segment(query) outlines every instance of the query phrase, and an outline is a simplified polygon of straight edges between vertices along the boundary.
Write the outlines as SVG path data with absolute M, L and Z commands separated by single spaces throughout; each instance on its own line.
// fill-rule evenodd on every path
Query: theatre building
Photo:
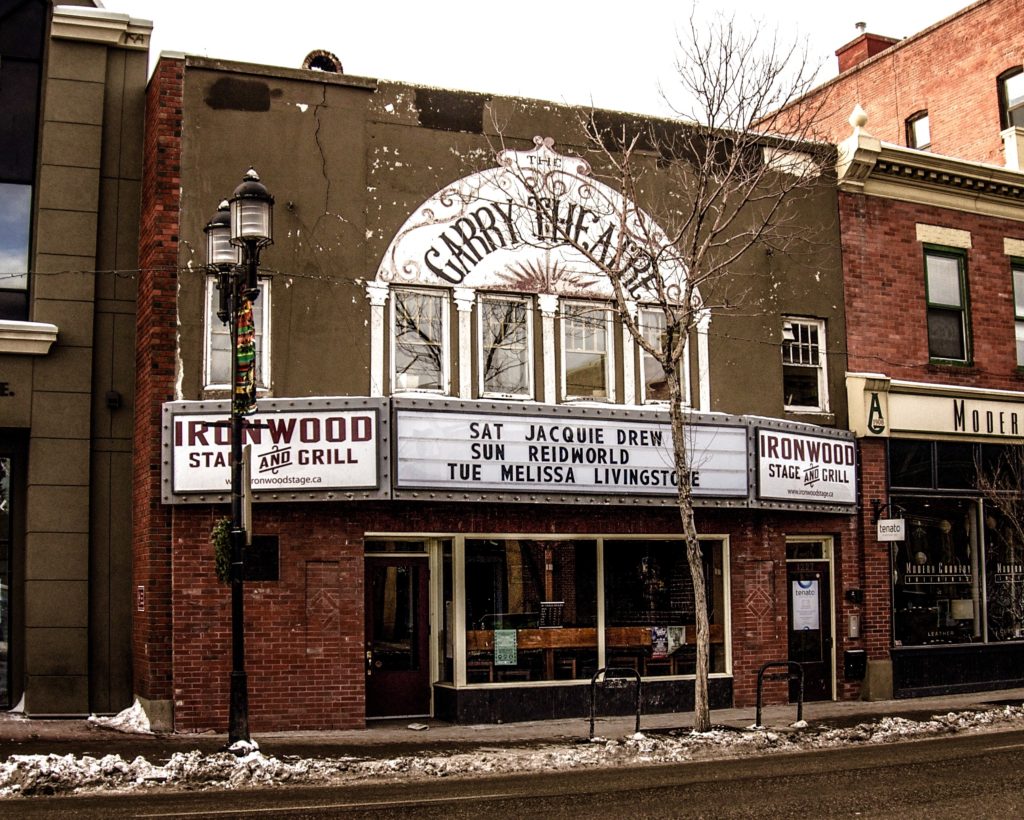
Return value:
M 678 513 L 663 372 L 632 338 L 615 311 L 610 283 L 559 239 L 559 231 L 584 232 L 592 248 L 615 241 L 621 196 L 593 166 L 575 112 L 549 103 L 438 90 L 345 75 L 321 52 L 318 71 L 228 63 L 193 57 L 160 59 L 148 89 L 140 285 L 134 548 L 136 690 L 153 719 L 180 732 L 225 727 L 230 663 L 230 589 L 218 581 L 210 532 L 228 512 L 228 333 L 218 318 L 217 278 L 205 269 L 203 228 L 251 164 L 275 198 L 273 245 L 264 251 L 254 317 L 259 403 L 244 432 L 252 490 L 253 543 L 246 553 L 245 626 L 252 730 L 360 727 L 374 717 L 426 715 L 471 723 L 587 714 L 590 679 L 600 667 L 625 667 L 641 675 L 647 712 L 692 709 L 696 613 Z M 856 697 L 865 642 L 856 520 L 858 468 L 843 387 L 845 334 L 834 184 L 825 177 L 798 209 L 799 229 L 820 232 L 812 254 L 755 247 L 736 261 L 733 275 L 756 309 L 704 313 L 688 342 L 681 374 L 691 421 L 687 431 L 711 625 L 712 707 L 753 703 L 757 669 L 765 661 L 802 661 L 809 699 Z M 542 217 L 521 186 L 529 171 L 556 193 Z M 650 339 L 660 338 L 659 314 L 639 287 L 633 307 Z M 665 194 L 652 156 L 648 196 Z M 786 701 L 787 684 L 774 682 L 768 699 Z M 603 708 L 629 711 L 626 697 Z

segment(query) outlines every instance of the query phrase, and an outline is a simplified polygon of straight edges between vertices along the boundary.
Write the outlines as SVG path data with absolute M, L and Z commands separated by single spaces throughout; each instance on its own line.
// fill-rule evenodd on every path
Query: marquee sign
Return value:
M 252 489 L 256 499 L 271 500 L 282 493 L 324 494 L 353 490 L 377 490 L 382 482 L 379 472 L 379 401 L 355 408 L 340 407 L 272 410 L 261 403 L 258 413 L 244 419 L 242 445 L 251 445 L 250 468 Z M 186 500 L 182 496 L 225 496 L 230 493 L 231 477 L 230 466 L 231 436 L 227 410 L 212 412 L 196 412 L 198 403 L 178 403 L 165 406 L 165 449 L 170 457 L 165 460 L 164 500 Z
M 669 298 L 681 293 L 687 271 L 670 253 L 671 243 L 648 215 L 609 186 L 593 178 L 585 159 L 556 153 L 551 138 L 534 137 L 535 147 L 529 151 L 503 150 L 498 155 L 498 166 L 458 180 L 423 203 L 403 225 L 386 253 L 375 278 L 382 282 L 508 290 L 605 299 L 613 298 L 612 286 L 599 265 L 616 257 L 615 268 L 625 271 L 621 282 L 638 302 L 658 297 L 654 277 L 660 275 Z M 657 272 L 651 259 L 650 249 L 658 249 Z
M 675 496 L 679 479 L 673 465 L 671 428 L 667 422 L 596 418 L 508 415 L 399 409 L 396 414 L 396 489 L 435 488 L 473 491 Z M 694 496 L 746 498 L 748 491 L 747 456 L 747 431 L 744 426 L 692 425 L 690 476 Z
M 792 502 L 851 505 L 856 504 L 856 449 L 854 443 L 847 439 L 798 434 L 778 429 L 759 428 L 757 432 L 758 464 L 758 498 Z

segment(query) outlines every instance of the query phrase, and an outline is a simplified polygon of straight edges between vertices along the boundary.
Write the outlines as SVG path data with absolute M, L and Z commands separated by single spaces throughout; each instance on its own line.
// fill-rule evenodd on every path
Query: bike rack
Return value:
M 802 664 L 792 661 L 770 661 L 761 665 L 758 672 L 757 679 L 755 728 L 762 728 L 761 718 L 762 714 L 762 691 L 765 672 L 768 668 L 787 667 L 787 673 L 777 673 L 766 676 L 770 680 L 799 680 L 799 689 L 797 722 L 802 721 L 804 692 L 804 672 Z
M 604 667 L 597 670 L 592 677 L 590 685 L 590 739 L 594 739 L 595 717 L 595 710 L 597 679 L 602 676 L 602 685 L 611 688 L 623 688 L 630 682 L 627 676 L 632 675 L 635 680 L 635 708 L 636 716 L 635 733 L 640 732 L 641 702 L 641 677 L 637 670 L 629 667 Z M 608 673 L 616 673 L 609 680 Z

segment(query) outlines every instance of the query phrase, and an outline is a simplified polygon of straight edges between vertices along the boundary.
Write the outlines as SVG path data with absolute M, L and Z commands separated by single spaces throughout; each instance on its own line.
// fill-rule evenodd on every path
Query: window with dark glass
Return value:
M 999 75 L 997 81 L 1000 111 L 1001 128 L 1024 127 L 1024 67 L 1016 66 Z
M 889 486 L 911 488 L 933 488 L 933 443 L 928 441 L 889 439 Z
M 28 318 L 28 279 L 32 202 L 37 150 L 41 71 L 49 4 L 41 0 L 0 0 L 0 147 L 0 293 L 0 319 L 24 320 Z
M 468 683 L 589 679 L 597 669 L 597 546 L 594 540 L 543 540 L 526 538 L 465 540 L 466 632 L 466 678 Z
M 894 559 L 894 636 L 897 645 L 947 644 L 980 641 L 983 637 L 982 600 L 979 558 L 980 544 L 977 522 L 977 502 L 965 499 L 935 499 L 893 498 L 893 504 L 901 510 L 907 526 L 906 540 L 896 543 Z
M 695 670 L 695 634 L 696 612 L 693 586 L 684 543 L 676 541 L 606 540 L 604 546 L 605 624 L 605 648 L 606 666 L 631 668 L 646 676 L 693 674 Z M 704 573 L 711 638 L 710 671 L 725 672 L 724 632 L 724 578 L 721 543 L 716 541 L 702 544 Z
M 933 359 L 957 362 L 967 362 L 969 358 L 969 326 L 964 255 L 956 252 L 927 249 L 925 253 L 929 355 Z
M 923 150 L 929 148 L 931 143 L 930 134 L 930 123 L 927 111 L 921 111 L 914 114 L 906 120 L 906 138 L 908 147 Z

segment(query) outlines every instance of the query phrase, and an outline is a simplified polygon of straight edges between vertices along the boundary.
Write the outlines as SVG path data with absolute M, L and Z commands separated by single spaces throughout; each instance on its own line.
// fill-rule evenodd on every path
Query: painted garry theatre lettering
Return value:
M 255 491 L 375 487 L 377 483 L 377 419 L 374 410 L 353 411 L 285 412 L 255 416 L 247 420 L 243 429 L 243 445 L 252 445 L 252 486 Z M 230 489 L 230 431 L 222 416 L 182 414 L 173 418 L 173 493 L 222 493 Z
M 399 411 L 397 425 L 397 487 L 402 488 L 453 488 L 484 491 L 566 492 L 583 493 L 675 495 L 679 480 L 673 465 L 671 429 L 668 424 L 642 422 L 463 414 L 409 410 Z M 746 433 L 743 427 L 693 426 L 691 485 L 695 495 L 743 497 L 747 494 L 746 461 Z
M 686 270 L 663 251 L 671 245 L 650 217 L 610 187 L 591 177 L 590 165 L 581 158 L 562 155 L 552 150 L 553 140 L 536 137 L 532 151 L 505 150 L 498 154 L 499 166 L 460 179 L 422 204 L 399 230 L 378 271 L 377 280 L 399 284 L 409 284 L 495 288 L 611 298 L 612 288 L 600 265 L 610 264 L 616 253 L 615 267 L 623 272 L 622 283 L 634 298 L 644 300 L 657 296 L 652 277 L 660 275 L 670 295 L 680 293 Z M 661 248 L 657 271 L 644 244 Z

